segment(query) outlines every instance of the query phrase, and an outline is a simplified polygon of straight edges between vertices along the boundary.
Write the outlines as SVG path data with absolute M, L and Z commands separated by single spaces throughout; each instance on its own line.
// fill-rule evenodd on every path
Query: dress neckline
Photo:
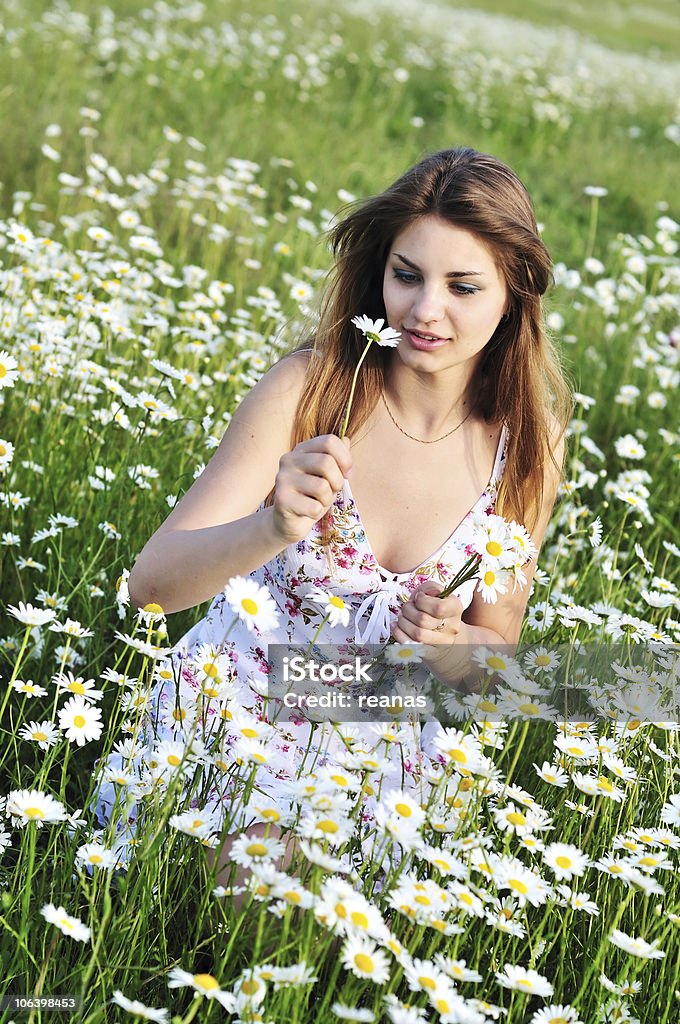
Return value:
M 396 573 L 383 566 L 376 557 L 369 539 L 357 504 L 353 494 L 348 479 L 344 483 L 344 489 L 351 501 L 357 519 L 362 529 L 366 546 L 378 570 L 394 579 L 407 578 L 413 575 L 416 570 L 427 563 L 437 558 L 450 543 L 463 525 L 477 509 L 484 499 L 488 499 L 489 492 L 500 476 L 500 469 L 505 450 L 507 438 L 507 430 L 504 424 L 500 434 L 491 475 L 484 489 L 474 503 L 439 547 L 410 570 Z

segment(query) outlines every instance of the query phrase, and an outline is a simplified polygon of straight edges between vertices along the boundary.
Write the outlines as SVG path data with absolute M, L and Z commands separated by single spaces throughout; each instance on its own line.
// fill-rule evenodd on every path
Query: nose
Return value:
M 414 296 L 412 311 L 414 317 L 418 323 L 426 324 L 435 323 L 443 319 L 445 307 L 444 297 L 440 289 L 434 285 L 423 284 Z

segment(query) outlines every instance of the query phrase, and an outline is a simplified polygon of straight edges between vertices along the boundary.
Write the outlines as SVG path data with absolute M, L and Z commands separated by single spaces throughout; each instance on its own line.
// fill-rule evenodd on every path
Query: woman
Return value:
M 313 640 L 325 613 L 309 592 L 336 596 L 347 613 L 336 625 L 326 624 L 321 639 L 328 643 L 425 643 L 429 670 L 445 682 L 455 676 L 456 645 L 516 643 L 536 560 L 526 565 L 527 585 L 486 604 L 470 582 L 448 597 L 437 596 L 465 562 L 472 512 L 493 512 L 525 524 L 539 549 L 552 510 L 563 456 L 563 434 L 569 412 L 568 392 L 555 355 L 541 325 L 541 298 L 550 280 L 550 257 L 538 234 L 531 201 L 517 176 L 497 159 L 466 147 L 438 152 L 413 167 L 383 193 L 358 205 L 331 233 L 336 264 L 311 349 L 301 349 L 276 364 L 243 400 L 209 465 L 143 549 L 129 577 L 130 600 L 139 607 L 156 602 L 168 613 L 193 606 L 217 594 L 207 615 L 176 647 L 182 677 L 159 694 L 160 736 L 176 736 L 183 702 L 195 722 L 197 701 L 204 701 L 199 721 L 228 722 L 215 763 L 222 759 L 226 772 L 248 735 L 266 751 L 247 819 L 286 820 L 285 778 L 338 763 L 357 769 L 370 746 L 364 734 L 348 728 L 334 738 L 310 739 L 309 727 L 299 721 L 273 731 L 264 714 L 268 644 Z M 249 576 L 271 592 L 283 624 L 260 632 L 237 621 L 223 591 L 228 579 Z M 398 347 L 371 346 L 358 378 L 347 439 L 338 437 L 364 341 L 351 319 L 359 314 L 384 319 L 398 336 Z M 381 736 L 373 744 L 396 765 L 382 787 L 421 783 L 423 760 L 417 741 L 403 744 L 398 758 Z M 230 790 L 213 786 L 205 806 L 220 807 Z M 216 698 L 210 706 L 202 696 L 207 670 Z

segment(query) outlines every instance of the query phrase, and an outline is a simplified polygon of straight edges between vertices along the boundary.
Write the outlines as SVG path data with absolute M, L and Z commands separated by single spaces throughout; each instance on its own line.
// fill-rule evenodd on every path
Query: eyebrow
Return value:
M 478 276 L 476 277 L 485 276 L 482 272 L 474 271 L 454 271 L 448 272 L 445 276 L 448 278 L 458 279 L 458 278 Z M 401 254 L 395 252 L 393 255 L 400 259 L 405 264 L 413 270 L 420 271 L 420 268 L 414 263 Z

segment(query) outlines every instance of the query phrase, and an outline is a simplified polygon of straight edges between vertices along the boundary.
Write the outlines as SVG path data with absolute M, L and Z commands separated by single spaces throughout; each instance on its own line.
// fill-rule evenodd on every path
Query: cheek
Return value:
M 383 285 L 383 301 L 389 317 L 391 311 L 397 310 L 400 305 L 399 299 L 400 297 L 398 292 L 394 287 L 394 282 L 390 279 L 385 279 Z

